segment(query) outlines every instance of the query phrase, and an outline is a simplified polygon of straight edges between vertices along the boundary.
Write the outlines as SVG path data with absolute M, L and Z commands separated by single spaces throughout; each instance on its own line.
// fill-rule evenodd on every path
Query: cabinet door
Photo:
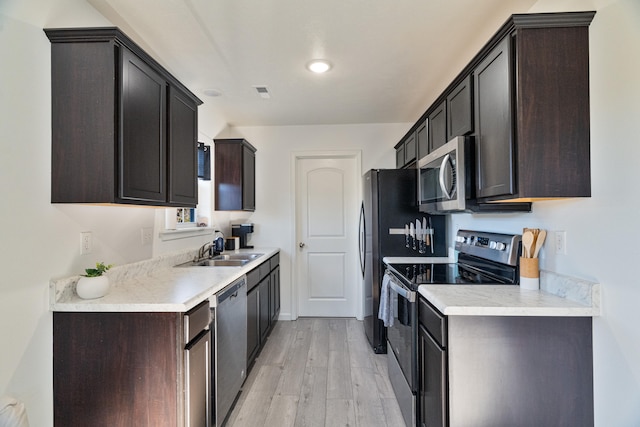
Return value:
M 270 309 L 271 327 L 273 327 L 278 318 L 279 313 L 280 309 L 280 269 L 278 265 L 271 273 L 270 294 L 269 293 L 270 305 Z
M 429 139 L 429 153 L 443 145 L 447 142 L 446 111 L 446 101 L 443 101 L 429 116 L 429 127 L 428 131 Z
M 167 197 L 166 180 L 166 99 L 167 83 L 159 74 L 131 52 L 123 48 L 122 55 L 121 122 L 122 134 L 119 144 L 119 195 L 122 200 L 141 201 L 166 202 Z
M 472 80 L 470 74 L 448 95 L 446 100 L 447 106 L 447 141 L 457 136 L 463 136 L 473 131 L 472 86 Z
M 168 198 L 169 203 L 187 207 L 197 205 L 197 105 L 183 93 L 174 87 L 169 88 L 168 146 L 169 164 L 168 173 L 169 177 Z
M 242 210 L 249 211 L 255 211 L 255 153 L 248 148 L 243 146 L 243 161 L 242 165 L 243 169 L 243 181 L 242 185 L 243 189 L 242 200 Z
M 474 71 L 476 147 L 476 194 L 477 198 L 510 194 L 514 194 L 513 166 L 514 158 L 512 133 L 511 82 L 511 56 L 510 46 L 511 37 L 507 36 L 478 66 Z
M 260 321 L 259 327 L 261 343 L 264 343 L 268 334 L 270 325 L 270 281 L 271 283 L 270 276 L 268 276 L 264 279 L 263 279 L 259 286 L 260 295 L 259 299 L 260 311 L 259 315 Z
M 420 324 L 418 337 L 419 359 L 419 400 L 418 398 L 420 426 L 431 427 L 445 427 L 448 425 L 447 420 L 447 372 L 446 351 L 441 349 L 429 335 L 424 327 Z
M 255 288 L 247 294 L 247 366 L 250 366 L 253 362 L 258 352 L 260 345 L 259 322 L 260 321 L 259 316 L 260 311 L 259 300 L 259 288 Z
M 419 160 L 427 154 L 429 153 L 428 128 L 428 120 L 426 120 L 416 129 L 417 153 L 417 159 Z
M 407 137 L 404 143 L 405 150 L 404 148 L 405 165 L 406 165 L 416 160 L 417 151 L 416 138 L 415 132 Z
M 404 143 L 397 148 L 396 149 L 396 168 L 400 169 L 400 168 L 404 167 L 405 163 L 405 152 Z

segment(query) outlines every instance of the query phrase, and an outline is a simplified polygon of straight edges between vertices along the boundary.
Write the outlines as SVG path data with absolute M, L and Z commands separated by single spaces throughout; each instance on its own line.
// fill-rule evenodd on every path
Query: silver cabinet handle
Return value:
M 300 242 L 299 245 L 300 248 L 304 248 L 305 244 L 306 243 Z

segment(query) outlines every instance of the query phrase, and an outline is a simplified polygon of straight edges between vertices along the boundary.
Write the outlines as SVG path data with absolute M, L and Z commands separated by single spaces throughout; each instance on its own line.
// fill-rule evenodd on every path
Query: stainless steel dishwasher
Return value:
M 221 427 L 232 407 L 246 377 L 247 341 L 247 305 L 246 276 L 243 276 L 232 283 L 216 294 L 210 301 L 215 316 L 214 365 L 215 401 L 215 427 Z

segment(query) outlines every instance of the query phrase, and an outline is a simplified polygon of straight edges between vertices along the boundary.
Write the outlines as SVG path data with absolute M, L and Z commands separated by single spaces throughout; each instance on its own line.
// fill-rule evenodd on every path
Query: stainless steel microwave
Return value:
M 418 161 L 418 202 L 420 211 L 430 213 L 439 213 L 458 212 L 467 210 L 467 199 L 471 190 L 470 185 L 473 172 L 473 147 L 471 138 L 458 136 L 425 156 Z

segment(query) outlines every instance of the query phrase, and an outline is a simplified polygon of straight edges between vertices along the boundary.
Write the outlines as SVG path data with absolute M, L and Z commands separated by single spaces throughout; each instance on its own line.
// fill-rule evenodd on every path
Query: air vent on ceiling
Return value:
M 257 92 L 261 97 L 265 99 L 269 99 L 271 96 L 266 86 L 253 86 Z

